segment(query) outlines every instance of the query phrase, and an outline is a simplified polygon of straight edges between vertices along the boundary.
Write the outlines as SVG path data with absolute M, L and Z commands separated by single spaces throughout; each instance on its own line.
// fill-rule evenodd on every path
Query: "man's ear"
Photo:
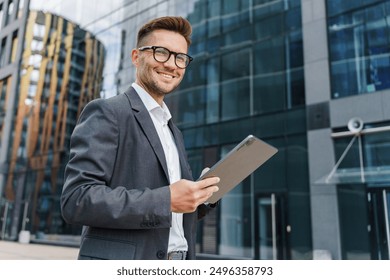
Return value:
M 136 67 L 138 66 L 139 52 L 137 49 L 133 49 L 131 53 L 132 61 L 133 65 Z

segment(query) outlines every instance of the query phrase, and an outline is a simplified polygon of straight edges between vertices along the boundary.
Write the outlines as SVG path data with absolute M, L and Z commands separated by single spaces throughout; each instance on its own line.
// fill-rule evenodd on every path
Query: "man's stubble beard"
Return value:
M 176 89 L 177 89 L 180 84 L 181 81 L 170 90 L 166 90 L 162 87 L 157 84 L 159 83 L 154 80 L 152 80 L 148 85 L 148 92 L 149 92 L 156 95 L 160 97 L 163 97 L 171 93 Z
M 178 87 L 182 81 L 184 74 L 181 76 L 179 82 L 175 85 L 170 90 L 166 90 L 164 87 L 159 85 L 158 77 L 154 78 L 155 74 L 156 75 L 158 76 L 157 71 L 146 63 L 144 58 L 143 57 L 141 63 L 144 66 L 140 68 L 140 72 L 138 73 L 137 74 L 138 78 L 137 78 L 142 85 L 141 85 L 148 93 L 157 97 L 161 97 L 163 98 L 178 88 Z M 171 70 L 166 70 L 167 73 L 171 72 Z
M 139 79 L 142 84 L 144 88 L 148 93 L 157 97 L 161 97 L 163 98 L 167 95 L 171 93 L 178 88 L 182 80 L 183 76 L 182 75 L 180 81 L 169 90 L 166 90 L 164 87 L 160 86 L 158 81 L 152 78 L 153 76 L 152 72 L 150 72 L 146 79 Z

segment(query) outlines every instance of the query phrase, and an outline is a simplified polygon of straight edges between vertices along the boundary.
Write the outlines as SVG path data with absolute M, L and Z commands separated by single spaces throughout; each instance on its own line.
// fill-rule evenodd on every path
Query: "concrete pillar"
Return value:
M 316 184 L 316 181 L 331 171 L 335 163 L 331 133 L 329 109 L 329 103 L 331 98 L 329 68 L 327 33 L 326 10 L 326 0 L 302 0 L 302 18 L 304 61 L 306 99 L 307 110 L 309 170 L 310 178 L 313 251 L 313 258 L 324 258 L 341 259 L 341 253 L 340 232 L 338 211 L 337 194 L 336 186 L 332 185 L 322 185 Z

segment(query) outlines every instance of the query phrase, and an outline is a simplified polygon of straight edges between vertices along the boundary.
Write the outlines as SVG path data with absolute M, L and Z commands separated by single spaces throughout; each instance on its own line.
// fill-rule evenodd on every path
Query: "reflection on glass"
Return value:
M 274 256 L 273 227 L 272 221 L 273 217 L 273 209 L 274 205 L 272 205 L 272 199 L 269 197 L 265 197 L 258 200 L 259 222 L 259 251 L 260 259 L 269 260 L 276 259 L 276 256 Z
M 246 233 L 248 235 L 249 223 L 245 222 L 249 218 L 244 217 L 243 208 L 244 198 L 245 196 L 242 191 L 242 187 L 238 186 L 228 193 L 225 196 L 221 205 L 221 213 L 220 222 L 221 228 L 220 239 L 219 252 L 223 255 L 232 255 L 245 257 L 249 257 L 252 255 L 251 248 L 244 245 L 244 238 Z
M 6 19 L 5 25 L 6 25 L 12 21 L 12 16 L 14 8 L 14 5 L 13 0 L 10 0 L 8 3 L 8 9 Z
M 19 19 L 22 15 L 25 2 L 25 0 L 19 0 L 18 7 L 19 5 L 18 10 L 18 17 Z
M 390 27 L 390 22 L 387 17 L 390 11 L 390 6 L 385 3 L 381 3 L 371 6 L 366 6 L 358 2 L 351 1 L 347 4 L 343 3 L 344 6 L 337 7 L 338 12 L 345 10 L 345 12 L 339 15 L 331 16 L 337 10 L 332 10 L 339 1 L 328 0 L 328 14 L 329 46 L 331 65 L 331 77 L 332 97 L 337 98 L 366 93 L 374 92 L 390 88 L 390 40 L 388 34 Z
M 3 3 L 1 3 L 0 6 L 0 30 L 2 27 L 2 22 L 4 13 L 3 10 Z
M 15 116 L 12 120 L 12 136 L 9 147 L 9 166 L 5 186 L 5 196 L 7 200 L 14 201 L 17 193 L 14 186 L 21 186 L 28 191 L 23 198 L 29 204 L 28 215 L 30 219 L 29 228 L 32 232 L 43 231 L 49 231 L 58 232 L 62 231 L 63 224 L 57 203 L 53 203 L 55 199 L 59 199 L 63 177 L 63 170 L 69 148 L 69 139 L 78 117 L 85 104 L 91 100 L 100 96 L 100 92 L 102 85 L 102 74 L 104 63 L 104 46 L 88 32 L 80 28 L 76 25 L 60 17 L 47 13 L 30 11 L 26 26 L 25 47 L 22 55 L 23 59 L 20 80 L 20 86 L 16 95 L 18 99 L 15 109 Z M 42 46 L 47 46 L 46 51 L 38 52 Z M 45 26 L 40 23 L 45 21 Z
M 6 50 L 6 46 L 7 38 L 3 38 L 1 42 L 0 57 L 0 67 L 5 66 L 7 63 Z

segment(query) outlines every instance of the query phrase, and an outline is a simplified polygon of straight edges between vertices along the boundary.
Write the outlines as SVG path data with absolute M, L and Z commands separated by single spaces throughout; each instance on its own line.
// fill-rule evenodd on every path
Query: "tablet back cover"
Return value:
M 225 156 L 219 161 L 207 172 L 200 177 L 199 180 L 206 178 L 216 176 L 221 178 L 218 186 L 220 190 L 212 195 L 207 202 L 212 203 L 216 202 L 226 193 L 235 187 L 275 154 L 279 151 L 274 147 L 259 139 L 252 135 L 250 135 L 235 147 Z

